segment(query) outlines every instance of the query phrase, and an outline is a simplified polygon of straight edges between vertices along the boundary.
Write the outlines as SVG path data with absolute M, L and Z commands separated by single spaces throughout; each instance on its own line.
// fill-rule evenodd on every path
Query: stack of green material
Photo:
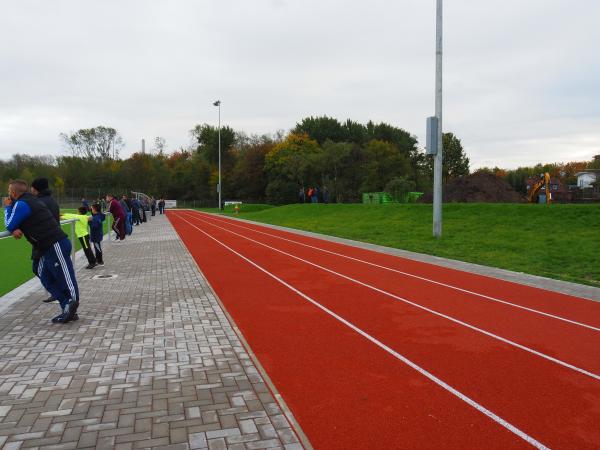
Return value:
M 363 193 L 363 204 L 381 204 L 388 203 L 392 202 L 392 198 L 388 193 L 384 192 L 374 192 L 370 193 Z

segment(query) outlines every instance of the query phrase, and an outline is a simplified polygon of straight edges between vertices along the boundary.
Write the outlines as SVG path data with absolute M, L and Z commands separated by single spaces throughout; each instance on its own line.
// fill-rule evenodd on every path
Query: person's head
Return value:
M 19 179 L 9 181 L 8 189 L 8 193 L 9 197 L 15 200 L 22 196 L 23 194 L 27 192 L 28 188 L 28 184 L 26 181 Z
M 33 195 L 37 195 L 41 192 L 48 190 L 49 186 L 48 179 L 46 178 L 38 178 L 33 181 L 31 185 L 30 190 Z
M 97 203 L 95 203 L 91 205 L 91 213 L 94 215 L 99 213 L 100 211 L 100 205 Z
M 109 193 L 107 194 L 106 195 L 106 201 L 110 201 L 109 202 L 113 200 L 114 199 L 114 195 L 110 193 Z
M 83 215 L 87 214 L 87 208 L 84 206 L 80 206 L 78 209 L 79 214 Z
M 126 200 L 127 199 L 127 195 L 123 194 L 122 197 L 123 200 Z

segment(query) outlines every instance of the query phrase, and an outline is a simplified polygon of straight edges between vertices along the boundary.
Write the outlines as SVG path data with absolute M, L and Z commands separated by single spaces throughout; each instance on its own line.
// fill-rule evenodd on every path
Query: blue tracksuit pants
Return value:
M 36 269 L 36 262 L 34 259 L 34 272 L 37 268 L 37 273 L 44 287 L 54 298 L 58 300 L 62 310 L 71 298 L 79 301 L 79 293 L 74 271 L 70 255 L 72 246 L 68 238 L 65 238 L 60 241 L 53 244 L 40 259 Z

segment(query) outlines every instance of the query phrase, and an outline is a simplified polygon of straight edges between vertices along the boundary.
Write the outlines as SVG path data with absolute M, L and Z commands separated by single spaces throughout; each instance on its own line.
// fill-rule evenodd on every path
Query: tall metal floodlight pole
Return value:
M 443 148 L 442 135 L 442 98 L 443 88 L 442 79 L 443 45 L 443 0 L 437 0 L 436 35 L 436 86 L 435 115 L 437 119 L 437 153 L 434 160 L 434 184 L 433 207 L 433 235 L 438 238 L 442 235 L 442 184 Z
M 218 107 L 218 200 L 219 210 L 223 209 L 222 208 L 222 192 L 221 169 L 221 147 L 220 112 L 220 107 L 222 101 L 218 100 L 213 103 L 213 105 Z

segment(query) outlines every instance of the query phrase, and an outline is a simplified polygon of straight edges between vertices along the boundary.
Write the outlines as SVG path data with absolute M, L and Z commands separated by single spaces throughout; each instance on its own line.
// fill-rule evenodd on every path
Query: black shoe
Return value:
M 51 296 L 46 299 L 42 301 L 45 303 L 49 303 L 56 302 L 57 300 Z
M 72 321 L 76 321 L 79 320 L 79 317 L 77 313 L 75 313 L 73 317 Z
M 102 266 L 104 266 L 104 262 L 103 261 L 99 261 L 98 263 L 97 261 L 97 265 Z
M 66 323 L 66 318 L 64 313 L 62 313 L 58 315 L 51 319 L 52 323 Z
M 97 264 L 95 263 L 93 264 L 89 264 L 84 268 L 89 269 L 94 269 L 92 268 L 96 267 Z
M 63 311 L 63 318 L 64 318 L 63 322 L 65 323 L 71 321 L 76 313 L 79 305 L 79 302 L 75 300 L 71 299 L 64 308 Z

